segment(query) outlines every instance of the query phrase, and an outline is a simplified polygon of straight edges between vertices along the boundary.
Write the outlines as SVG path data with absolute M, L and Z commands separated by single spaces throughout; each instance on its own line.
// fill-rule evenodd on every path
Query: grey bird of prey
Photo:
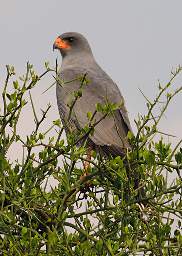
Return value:
M 88 42 L 84 36 L 75 32 L 68 32 L 59 36 L 54 43 L 53 48 L 59 50 L 62 56 L 62 63 L 56 90 L 58 107 L 61 119 L 67 133 L 74 130 L 82 130 L 89 122 L 87 112 L 94 114 L 94 122 L 101 121 L 95 126 L 94 133 L 88 135 L 88 146 L 102 153 L 107 156 L 123 156 L 130 147 L 127 137 L 128 131 L 131 131 L 131 128 L 127 112 L 124 103 L 124 99 L 118 87 L 112 80 L 101 68 L 96 62 Z M 119 105 L 118 109 L 116 109 L 109 115 L 103 118 L 103 113 L 96 111 L 96 104 L 100 103 L 102 105 L 109 103 L 115 103 Z M 74 92 L 79 91 L 81 83 L 79 77 L 84 75 L 86 73 L 86 78 L 89 82 L 88 85 L 82 87 L 82 96 L 77 98 L 77 99 L 74 103 L 70 118 L 70 102 L 74 102 Z

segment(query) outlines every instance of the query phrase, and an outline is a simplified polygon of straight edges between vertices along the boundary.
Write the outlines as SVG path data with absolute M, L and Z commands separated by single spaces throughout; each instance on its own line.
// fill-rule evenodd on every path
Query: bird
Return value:
M 98 64 L 95 59 L 88 41 L 82 34 L 75 32 L 66 32 L 57 37 L 52 48 L 60 51 L 62 58 L 62 62 L 60 70 L 58 74 L 56 89 L 57 101 L 58 108 L 63 125 L 66 131 L 67 136 L 75 131 L 82 131 L 89 123 L 88 112 L 91 117 L 90 122 L 94 120 L 95 124 L 93 132 L 87 133 L 87 141 L 86 145 L 88 150 L 87 159 L 90 159 L 89 153 L 91 150 L 95 150 L 107 157 L 124 156 L 128 150 L 131 150 L 131 146 L 127 136 L 128 132 L 132 132 L 127 110 L 125 106 L 125 102 L 120 90 L 116 84 L 104 70 Z M 98 106 L 101 106 L 101 110 L 105 106 L 118 106 L 109 114 L 103 114 L 103 111 L 98 111 Z M 82 140 L 77 140 L 82 144 L 85 142 Z

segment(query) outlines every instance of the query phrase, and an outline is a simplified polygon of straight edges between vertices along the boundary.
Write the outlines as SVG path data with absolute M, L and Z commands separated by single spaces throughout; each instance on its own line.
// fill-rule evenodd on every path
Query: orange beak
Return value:
M 53 51 L 55 49 L 69 49 L 70 47 L 70 46 L 67 42 L 63 40 L 59 37 L 55 40 L 53 47 Z

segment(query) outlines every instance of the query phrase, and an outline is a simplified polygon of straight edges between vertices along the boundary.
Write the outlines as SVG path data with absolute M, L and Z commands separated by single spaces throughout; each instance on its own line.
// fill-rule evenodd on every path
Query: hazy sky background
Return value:
M 133 118 L 136 118 L 138 113 L 145 113 L 145 100 L 137 88 L 141 88 L 145 95 L 152 98 L 157 94 L 157 84 L 158 78 L 163 83 L 169 80 L 171 69 L 182 63 L 182 1 L 174 0 L 154 0 L 150 1 L 142 0 L 114 0 L 116 1 L 96 0 L 89 1 L 81 0 L 73 1 L 51 0 L 33 0 L 29 1 L 21 0 L 0 0 L 0 29 L 1 33 L 0 54 L 0 83 L 4 76 L 6 64 L 11 64 L 15 66 L 20 75 L 25 71 L 26 62 L 29 61 L 34 65 L 36 70 L 40 72 L 43 70 L 43 65 L 46 60 L 53 64 L 59 53 L 53 53 L 52 48 L 53 43 L 56 37 L 66 31 L 76 31 L 82 33 L 86 36 L 90 43 L 96 59 L 101 66 L 112 78 L 118 85 L 125 98 L 132 126 L 134 126 Z M 166 115 L 161 124 L 161 128 L 164 132 L 171 133 L 178 136 L 177 140 L 181 139 L 182 119 L 182 94 L 180 94 L 171 105 Z M 50 85 L 51 79 L 47 78 L 42 81 L 32 92 L 37 109 L 43 108 L 49 102 L 53 106 L 47 122 L 59 118 L 56 102 L 55 89 L 54 87 L 45 94 L 41 93 Z M 27 106 L 21 119 L 21 127 L 18 128 L 24 136 L 31 131 L 32 125 L 32 113 L 29 106 Z M 178 80 L 178 84 L 182 85 L 182 75 Z

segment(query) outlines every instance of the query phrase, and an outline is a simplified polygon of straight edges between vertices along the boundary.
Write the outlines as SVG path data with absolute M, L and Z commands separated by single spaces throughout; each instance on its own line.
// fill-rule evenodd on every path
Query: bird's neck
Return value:
M 88 55 L 84 53 L 78 53 L 80 54 L 75 54 L 71 55 L 71 54 L 64 57 L 63 56 L 62 64 L 62 68 L 70 66 L 77 66 L 88 67 L 94 63 L 92 62 L 95 62 L 93 55 L 89 54 Z

